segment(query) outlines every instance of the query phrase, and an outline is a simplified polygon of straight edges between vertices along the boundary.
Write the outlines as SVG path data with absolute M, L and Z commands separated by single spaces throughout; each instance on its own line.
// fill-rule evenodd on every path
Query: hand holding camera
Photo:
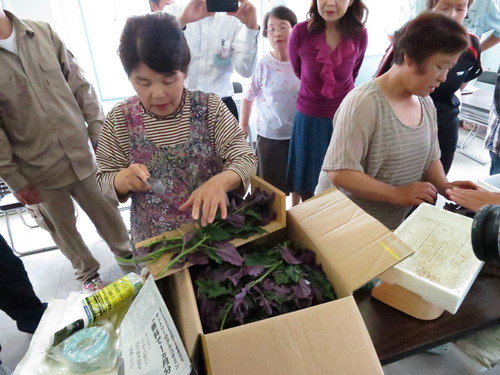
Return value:
M 256 7 L 247 0 L 240 0 L 240 5 L 236 12 L 229 12 L 226 14 L 234 16 L 237 18 L 249 29 L 257 30 L 259 27 L 257 22 Z M 218 1 L 216 0 L 206 0 L 209 1 Z

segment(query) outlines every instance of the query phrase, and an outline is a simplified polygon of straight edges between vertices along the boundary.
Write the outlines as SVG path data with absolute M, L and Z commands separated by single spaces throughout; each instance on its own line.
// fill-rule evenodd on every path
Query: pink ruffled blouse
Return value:
M 316 117 L 332 118 L 344 97 L 354 88 L 354 83 L 363 60 L 367 45 L 367 32 L 364 28 L 356 37 L 343 39 L 333 52 L 327 43 L 325 33 L 313 34 L 307 30 L 307 20 L 298 24 L 293 29 L 289 41 L 289 54 L 291 63 L 295 73 L 301 82 L 297 104 L 297 110 L 303 114 Z

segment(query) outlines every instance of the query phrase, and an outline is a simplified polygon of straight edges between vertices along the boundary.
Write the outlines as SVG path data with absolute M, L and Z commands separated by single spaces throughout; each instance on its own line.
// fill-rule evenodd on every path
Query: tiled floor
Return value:
M 80 290 L 80 284 L 75 281 L 72 268 L 60 251 L 56 250 L 22 257 L 28 273 L 37 293 L 42 300 L 47 301 L 53 298 L 65 298 L 70 291 Z M 445 355 L 437 355 L 422 353 L 384 367 L 384 372 L 388 375 L 410 375 L 414 374 L 449 375 L 467 375 L 476 373 L 467 368 L 457 356 L 454 347 Z M 85 214 L 80 212 L 78 220 L 78 227 L 90 249 L 101 263 L 101 277 L 106 282 L 113 281 L 131 270 L 117 265 L 112 254 L 98 235 Z M 7 366 L 14 368 L 24 355 L 29 345 L 31 335 L 21 333 L 17 330 L 13 321 L 0 310 L 0 342 L 3 346 L 0 357 Z M 16 215 L 12 215 L 11 219 L 15 233 L 15 244 L 20 251 L 35 247 L 40 247 L 50 245 L 51 241 L 47 233 L 40 229 L 27 229 Z M 466 179 L 474 180 L 488 176 L 489 166 L 480 164 L 457 152 L 455 161 L 449 176 L 449 180 Z M 488 161 L 488 154 L 482 147 L 482 141 L 477 139 L 469 148 L 483 159 Z M 3 216 L 0 220 L 0 231 L 7 239 L 7 232 Z M 495 369 L 484 373 L 490 375 L 500 375 L 500 369 Z M 122 211 L 125 220 L 128 224 L 129 211 Z M 466 132 L 461 131 L 462 138 Z

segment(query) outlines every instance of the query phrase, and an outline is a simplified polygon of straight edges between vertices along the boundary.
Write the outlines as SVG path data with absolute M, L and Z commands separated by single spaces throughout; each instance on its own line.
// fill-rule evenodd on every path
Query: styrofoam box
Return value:
M 493 192 L 500 192 L 500 174 L 496 174 L 485 178 L 477 180 L 476 184 L 485 190 Z
M 422 204 L 394 232 L 398 237 L 414 250 L 414 254 L 383 273 L 378 277 L 386 282 L 399 285 L 419 295 L 428 302 L 443 308 L 453 314 L 457 311 L 484 263 L 477 259 L 473 252 L 470 237 L 472 222 L 470 218 L 447 211 L 428 204 Z

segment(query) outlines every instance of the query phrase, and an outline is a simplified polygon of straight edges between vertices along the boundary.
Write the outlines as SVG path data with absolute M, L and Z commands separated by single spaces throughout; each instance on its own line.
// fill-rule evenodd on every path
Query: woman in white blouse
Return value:
M 263 24 L 266 28 L 262 34 L 269 39 L 272 49 L 269 53 L 266 53 L 258 63 L 256 69 L 246 90 L 242 101 L 240 125 L 244 132 L 248 134 L 249 120 L 254 99 L 256 100 L 258 113 L 257 128 L 257 139 L 258 175 L 286 193 L 291 192 L 286 183 L 286 175 L 288 152 L 300 82 L 293 72 L 288 55 L 288 41 L 291 30 L 297 22 L 297 17 L 290 9 L 284 6 L 277 6 L 265 15 Z

